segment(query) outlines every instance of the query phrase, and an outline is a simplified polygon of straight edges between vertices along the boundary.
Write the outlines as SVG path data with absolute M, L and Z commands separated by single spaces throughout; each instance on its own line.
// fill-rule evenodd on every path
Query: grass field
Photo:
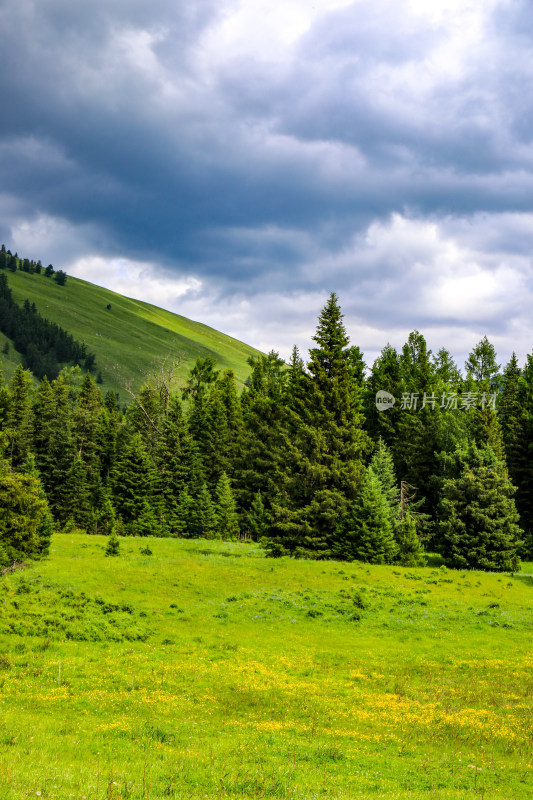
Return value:
M 105 558 L 103 538 L 71 534 L 54 537 L 50 559 L 0 579 L 0 797 L 4 800 L 35 797 L 97 800 L 125 798 L 381 798 L 419 800 L 426 798 L 484 798 L 514 800 L 532 797 L 532 628 L 533 564 L 516 576 L 454 571 L 432 567 L 417 569 L 266 559 L 255 544 L 200 541 L 122 539 L 120 558 Z M 152 555 L 141 554 L 148 541 Z
M 86 343 L 89 350 L 96 355 L 96 371 L 102 373 L 104 393 L 111 388 L 125 401 L 130 399 L 124 388 L 128 383 L 135 392 L 154 373 L 158 372 L 165 357 L 180 360 L 178 383 L 182 383 L 197 357 L 211 356 L 216 359 L 220 369 L 232 368 L 241 383 L 250 374 L 247 357 L 258 352 L 251 347 L 207 326 L 145 303 L 127 298 L 82 280 L 70 277 L 62 288 L 53 280 L 37 274 L 18 273 L 7 272 L 8 282 L 15 300 L 21 304 L 26 298 L 35 303 L 42 316 L 62 326 L 77 339 Z M 11 354 L 7 358 L 1 352 L 6 337 L 0 335 L 0 361 L 7 378 L 12 376 L 14 362 L 19 363 L 11 346 Z

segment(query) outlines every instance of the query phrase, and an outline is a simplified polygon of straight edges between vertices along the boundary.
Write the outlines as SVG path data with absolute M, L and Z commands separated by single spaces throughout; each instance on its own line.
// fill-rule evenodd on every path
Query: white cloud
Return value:
M 125 258 L 94 256 L 85 256 L 68 265 L 67 272 L 72 275 L 102 286 L 125 296 L 140 300 L 171 310 L 187 295 L 201 292 L 202 282 L 195 277 L 189 276 L 177 279 L 161 273 L 153 263 L 137 261 Z

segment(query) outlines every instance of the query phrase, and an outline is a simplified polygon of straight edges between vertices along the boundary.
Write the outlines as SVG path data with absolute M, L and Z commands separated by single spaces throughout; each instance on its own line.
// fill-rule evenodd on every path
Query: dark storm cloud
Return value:
M 532 296 L 530 219 L 533 201 L 532 93 L 529 88 L 533 57 L 530 3 L 493 1 L 480 10 L 456 1 L 436 17 L 414 13 L 400 0 L 356 2 L 338 8 L 329 0 L 315 8 L 303 2 L 256 4 L 260 20 L 239 31 L 237 22 L 253 2 L 103 0 L 80 4 L 59 0 L 0 2 L 0 27 L 12 45 L 4 48 L 0 73 L 1 238 L 41 249 L 28 255 L 56 261 L 59 256 L 82 273 L 92 258 L 125 259 L 135 293 L 135 262 L 149 263 L 160 280 L 189 280 L 184 308 L 217 324 L 219 312 L 228 321 L 227 308 L 241 308 L 230 319 L 235 334 L 249 339 L 251 315 L 263 322 L 265 341 L 271 331 L 277 345 L 283 313 L 289 337 L 304 337 L 303 306 L 311 322 L 328 289 L 339 291 L 354 335 L 372 349 L 414 327 L 476 332 L 484 326 L 506 345 L 505 336 L 532 335 L 523 300 Z M 267 19 L 276 12 L 280 32 L 290 28 L 295 4 L 309 22 L 290 43 L 273 35 Z M 473 308 L 454 299 L 453 280 L 458 279 Z M 203 294 L 196 288 L 192 276 L 203 281 Z M 476 304 L 475 280 L 483 287 Z

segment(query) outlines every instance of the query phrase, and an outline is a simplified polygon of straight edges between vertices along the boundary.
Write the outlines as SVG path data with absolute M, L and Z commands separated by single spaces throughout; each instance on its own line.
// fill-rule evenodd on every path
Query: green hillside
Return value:
M 129 384 L 134 392 L 152 375 L 160 370 L 164 359 L 179 360 L 178 383 L 183 381 L 196 358 L 210 356 L 216 359 L 219 369 L 233 368 L 239 382 L 243 382 L 249 373 L 247 358 L 259 351 L 207 326 L 140 301 L 130 299 L 85 281 L 69 276 L 66 286 L 60 286 L 53 280 L 42 275 L 18 272 L 7 272 L 8 282 L 16 301 L 21 304 L 26 298 L 33 302 L 42 316 L 60 325 L 77 339 L 86 343 L 89 351 L 96 354 L 96 371 L 103 375 L 102 391 L 112 389 L 118 392 L 123 400 L 128 399 L 124 388 Z M 18 359 L 11 342 L 8 357 L 1 352 L 5 339 L 3 335 L 0 341 L 0 361 L 6 377 L 10 377 Z
M 105 800 L 248 798 L 367 800 L 462 800 L 473 797 L 495 800 L 520 800 L 531 797 L 531 656 L 533 579 L 526 574 L 504 575 L 448 570 L 436 567 L 411 569 L 351 563 L 267 559 L 256 544 L 170 539 L 121 539 L 119 558 L 105 558 L 103 537 L 72 534 L 54 536 L 49 559 L 0 579 L 0 789 L 2 800 L 29 798 Z

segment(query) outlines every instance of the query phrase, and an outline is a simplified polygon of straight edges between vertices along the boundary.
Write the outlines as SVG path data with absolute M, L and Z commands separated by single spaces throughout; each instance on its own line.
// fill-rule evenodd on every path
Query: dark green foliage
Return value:
M 159 519 L 153 509 L 148 502 L 145 502 L 143 510 L 137 519 L 135 523 L 131 525 L 131 531 L 134 535 L 143 536 L 158 536 L 162 534 L 162 530 Z
M 263 502 L 261 492 L 257 492 L 254 496 L 251 506 L 245 516 L 245 527 L 246 533 L 250 535 L 253 540 L 258 541 L 265 536 L 268 526 L 268 515 Z
M 398 428 L 401 417 L 401 413 L 399 400 L 403 391 L 399 356 L 395 348 L 388 343 L 383 349 L 373 365 L 367 384 L 365 396 L 365 428 L 376 442 L 380 437 L 392 450 L 398 438 Z M 381 390 L 388 392 L 396 398 L 396 402 L 394 406 L 385 412 L 380 412 L 376 407 L 375 401 L 376 393 Z
M 394 464 L 390 451 L 380 436 L 370 463 L 373 471 L 380 483 L 385 497 L 390 510 L 391 521 L 394 523 L 398 518 L 400 495 L 398 482 L 396 478 Z
M 135 534 L 136 524 L 141 517 L 146 517 L 147 509 L 156 504 L 157 475 L 154 464 L 147 452 L 140 433 L 127 436 L 127 430 L 123 430 L 117 444 L 117 455 L 113 469 L 111 473 L 113 500 L 116 511 L 121 517 L 127 529 Z
M 235 474 L 236 493 L 241 507 L 249 508 L 257 492 L 261 492 L 262 498 L 272 501 L 279 492 L 284 466 L 284 451 L 286 439 L 283 424 L 286 419 L 285 396 L 288 374 L 284 367 L 284 363 L 277 353 L 273 351 L 267 355 L 249 359 L 251 373 L 248 383 L 241 396 L 243 426 L 236 457 Z
M 39 480 L 33 475 L 9 472 L 6 462 L 1 462 L 0 467 L 0 545 L 3 552 L 2 559 L 10 563 L 28 558 L 38 558 L 48 552 L 50 537 L 53 531 L 48 508 Z
M 197 534 L 205 538 L 218 538 L 216 509 L 207 485 L 203 484 L 196 500 L 196 512 L 195 510 L 196 525 L 195 530 Z
M 7 454 L 11 468 L 16 470 L 24 464 L 31 450 L 33 429 L 33 411 L 31 401 L 31 376 L 19 365 L 11 382 L 10 389 L 10 397 L 5 428 L 8 439 L 8 447 Z
M 465 368 L 468 374 L 472 376 L 476 381 L 481 381 L 486 380 L 493 384 L 501 366 L 496 363 L 496 354 L 494 346 L 490 343 L 485 335 L 483 338 L 473 349 L 465 363 Z
M 528 355 L 525 366 L 518 380 L 518 399 L 521 409 L 520 413 L 515 422 L 514 431 L 510 439 L 510 443 L 513 449 L 512 461 L 513 479 L 517 487 L 516 501 L 525 535 L 524 555 L 533 558 L 533 355 Z
M 58 285 L 63 286 L 66 284 L 67 280 L 67 274 L 62 270 L 57 270 L 54 275 L 54 279 Z
M 179 497 L 174 518 L 173 531 L 178 535 L 187 538 L 201 535 L 200 525 L 197 518 L 197 501 L 192 497 L 187 489 L 183 489 Z
M 120 556 L 120 542 L 118 536 L 113 532 L 109 537 L 106 547 L 105 554 L 107 556 Z
M 78 527 L 94 533 L 236 539 L 240 534 L 263 542 L 271 554 L 297 557 L 357 559 L 414 566 L 424 562 L 421 540 L 442 551 L 449 563 L 481 565 L 496 570 L 515 563 L 519 537 L 505 458 L 517 490 L 516 501 L 525 533 L 521 553 L 526 556 L 533 546 L 533 356 L 521 371 L 514 356 L 498 383 L 496 355 L 488 342 L 482 341 L 469 360 L 471 374 L 463 380 L 449 353 L 442 349 L 433 358 L 422 335 L 415 330 L 399 353 L 387 345 L 366 380 L 362 351 L 349 343 L 336 295 L 331 295 L 321 314 L 307 366 L 295 347 L 288 365 L 275 352 L 249 359 L 251 373 L 240 396 L 231 370 L 218 371 L 212 357 L 197 359 L 181 396 L 170 391 L 171 381 L 164 375 L 161 387 L 145 384 L 123 416 L 114 392 L 102 399 L 97 382 L 78 368 L 65 369 L 51 383 L 45 376 L 33 391 L 30 374 L 19 367 L 8 389 L 0 382 L 0 432 L 3 452 L 15 477 L 11 492 L 32 495 L 32 485 L 50 505 L 37 527 L 34 555 L 45 554 L 54 527 Z M 446 410 L 440 399 L 450 391 L 490 394 L 498 391 L 498 417 L 492 408 Z M 10 255 L 0 250 L 0 270 L 10 266 L 30 272 L 37 266 Z M 376 410 L 375 393 L 382 388 L 395 395 L 396 405 L 384 413 Z M 20 313 L 37 320 L 35 306 L 26 301 Z M 400 483 L 412 486 L 403 492 L 408 499 L 399 510 Z M 12 556 L 2 542 L 1 563 Z
M 368 467 L 361 489 L 356 499 L 349 504 L 345 518 L 338 529 L 334 555 L 342 559 L 364 561 L 370 563 L 392 563 L 397 551 L 390 512 L 390 508 L 380 482 L 370 466 Z
M 516 569 L 518 562 L 518 549 L 520 541 L 520 530 L 517 524 L 519 518 L 513 499 L 514 491 L 504 464 L 498 460 L 490 446 L 478 448 L 472 441 L 467 448 L 458 448 L 447 460 L 447 474 L 442 483 L 438 525 L 441 551 L 447 565 L 455 567 L 499 571 Z
M 239 532 L 239 519 L 235 499 L 233 494 L 228 476 L 223 472 L 216 487 L 216 515 L 218 536 L 225 540 L 237 539 Z
M 408 512 L 403 519 L 397 521 L 394 531 L 398 549 L 396 556 L 396 563 L 408 567 L 424 566 L 426 562 L 424 551 L 417 533 L 415 520 Z
M 305 372 L 297 350 L 293 352 L 287 383 L 283 431 L 284 437 L 280 451 L 280 494 L 272 503 L 272 521 L 269 537 L 294 555 L 328 559 L 336 548 L 337 528 L 345 513 L 348 504 L 357 494 L 363 472 L 362 457 L 370 445 L 362 427 L 359 386 L 354 379 L 353 352 L 350 348 L 336 296 L 332 294 L 321 313 L 314 340 L 318 346 L 311 349 L 308 368 Z

